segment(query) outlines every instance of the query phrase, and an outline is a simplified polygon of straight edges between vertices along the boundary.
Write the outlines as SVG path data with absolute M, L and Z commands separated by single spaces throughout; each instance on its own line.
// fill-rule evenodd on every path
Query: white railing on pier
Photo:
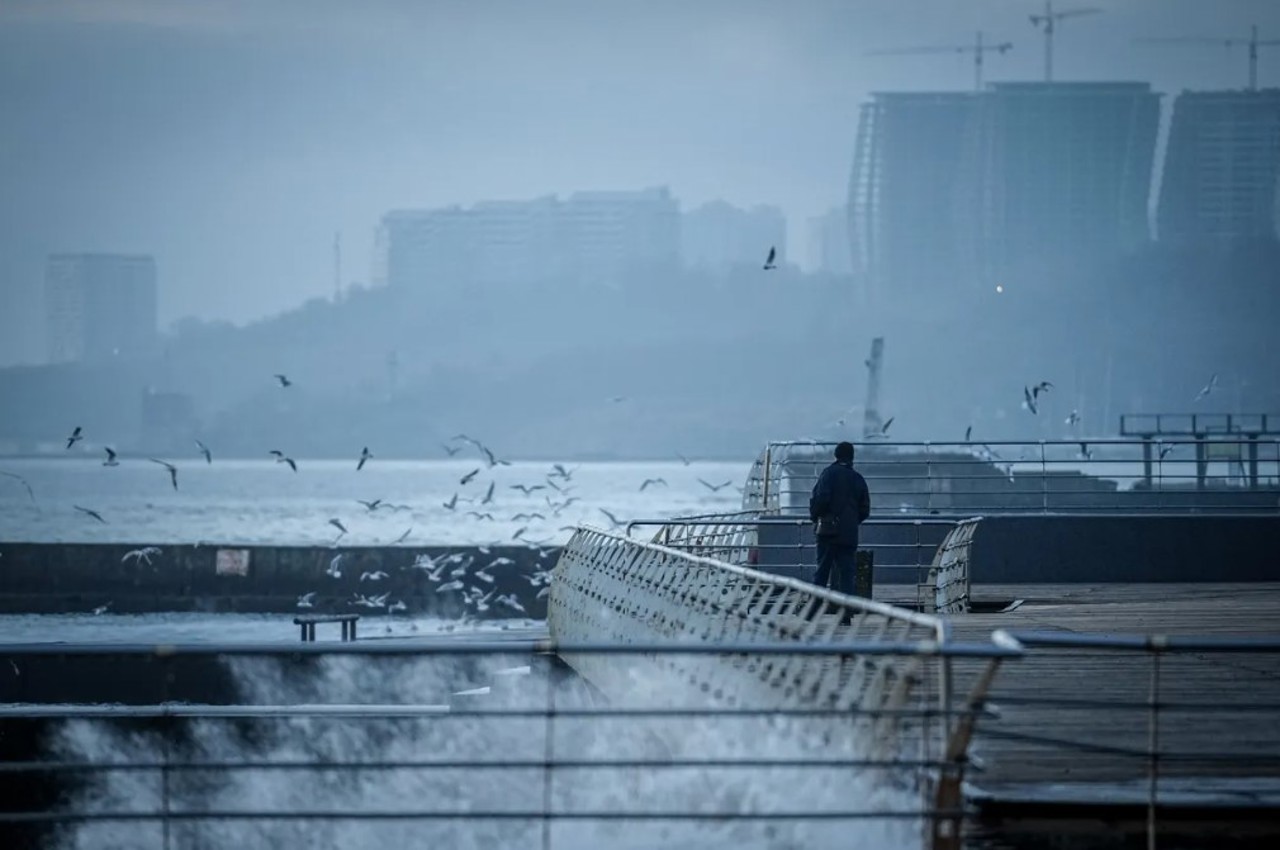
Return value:
M 920 610 L 932 614 L 957 614 L 968 613 L 970 609 L 970 553 L 974 535 L 982 519 L 978 517 L 959 521 L 937 549 L 926 580 L 918 589 L 917 593 Z
M 1280 440 L 1264 436 L 1214 433 L 1194 437 L 1016 442 L 872 442 L 856 444 L 855 465 L 867 479 L 871 489 L 873 515 L 913 514 L 1082 513 L 1163 513 L 1216 511 L 1277 513 L 1280 509 Z M 768 443 L 753 463 L 743 489 L 743 510 L 766 513 L 805 514 L 812 486 L 821 470 L 832 461 L 834 441 L 776 441 Z

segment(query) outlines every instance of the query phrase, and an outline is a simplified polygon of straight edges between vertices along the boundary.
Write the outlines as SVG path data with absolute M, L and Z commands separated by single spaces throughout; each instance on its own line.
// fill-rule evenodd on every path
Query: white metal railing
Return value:
M 1280 511 L 1280 439 L 1213 433 L 1192 437 L 1021 442 L 873 442 L 856 444 L 855 466 L 867 479 L 873 495 L 872 514 L 933 514 L 1107 512 L 1251 511 L 1273 513 Z M 743 510 L 771 513 L 807 513 L 807 498 L 820 471 L 832 460 L 834 441 L 777 441 L 768 443 L 751 466 L 743 491 Z
M 953 722 L 952 664 L 944 649 L 950 645 L 948 623 L 940 618 L 830 591 L 801 581 L 592 528 L 579 528 L 563 549 L 552 576 L 547 622 L 554 640 L 561 643 L 600 641 L 640 647 L 657 641 L 726 646 L 723 652 L 701 655 L 638 653 L 626 662 L 562 649 L 561 657 L 606 695 L 634 693 L 638 682 L 660 681 L 664 696 L 677 704 L 689 698 L 727 706 L 748 704 L 788 709 L 821 708 L 847 712 L 851 722 L 841 737 L 858 745 L 857 753 L 882 758 L 948 753 L 949 769 L 917 776 L 917 788 L 928 802 L 953 796 L 962 776 L 968 725 Z M 794 642 L 799 649 L 847 646 L 849 651 L 823 656 L 809 654 L 757 656 L 731 647 Z M 860 652 L 857 643 L 916 647 L 916 652 L 890 656 Z M 990 658 L 990 673 L 967 698 L 967 705 L 980 705 L 999 661 Z M 940 825 L 930 846 L 943 847 L 959 833 Z
M 979 517 L 964 520 L 957 523 L 938 548 L 928 574 L 926 582 L 919 586 L 917 597 L 920 610 L 932 614 L 957 614 L 968 613 L 970 609 L 970 551 L 974 535 L 981 521 Z

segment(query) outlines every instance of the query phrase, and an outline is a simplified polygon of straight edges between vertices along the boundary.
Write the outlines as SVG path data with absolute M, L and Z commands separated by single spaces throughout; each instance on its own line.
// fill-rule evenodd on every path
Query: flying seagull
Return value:
M 122 557 L 121 563 L 124 563 L 131 559 L 146 563 L 147 565 L 151 565 L 151 557 L 162 555 L 162 550 L 157 547 L 151 546 L 146 547 L 128 552 Z
M 375 499 L 371 501 L 357 500 L 356 501 L 366 507 L 366 509 L 372 512 L 377 510 L 377 509 L 382 503 L 382 499 Z
M 97 512 L 93 510 L 76 505 L 72 505 L 76 510 L 85 514 L 95 519 L 104 524 L 106 524 L 106 520 Z
M 456 447 L 450 446 L 446 444 L 441 444 L 441 446 L 446 452 L 449 457 L 452 457 L 461 451 L 461 447 Z
M 598 510 L 607 517 L 615 528 L 619 527 L 625 524 L 622 520 L 620 520 L 611 512 L 603 508 L 599 508 Z
M 293 472 L 297 473 L 297 465 L 293 458 L 287 457 L 283 457 L 280 462 L 284 462 L 290 467 Z
M 168 471 L 174 491 L 178 489 L 177 478 L 178 470 L 176 466 L 165 461 L 154 458 L 148 458 L 152 462 L 164 466 Z
M 763 267 L 764 270 L 771 270 L 776 268 L 776 263 L 775 263 L 777 254 L 776 250 L 776 246 L 771 246 L 764 264 Z
M 481 449 L 486 456 L 488 464 L 491 468 L 498 465 L 507 466 L 511 464 L 507 461 L 496 458 L 492 451 L 486 447 L 480 446 Z
M 552 464 L 554 473 L 566 481 L 570 481 L 573 471 L 566 470 L 566 467 L 559 463 Z
M 211 453 L 207 446 L 200 440 L 196 439 L 195 442 L 199 450 L 206 460 L 207 464 L 211 464 L 212 460 Z
M 298 608 L 309 608 L 313 607 L 313 601 L 316 595 L 316 591 L 311 591 L 299 597 L 296 604 Z
M 478 475 L 481 469 L 477 468 L 460 478 L 460 484 L 465 486 Z
M 451 511 L 456 509 L 458 498 L 458 494 L 454 493 L 450 500 L 443 503 L 443 507 Z
M 330 518 L 327 523 L 338 529 L 342 534 L 346 535 L 347 530 L 341 521 L 336 518 Z
M 690 459 L 677 451 L 676 456 L 681 462 L 685 466 L 689 466 L 691 463 Z
M 731 481 L 727 481 L 721 484 L 715 485 L 708 482 L 700 478 L 696 479 L 712 492 L 717 492 L 733 483 Z
M 69 450 L 77 442 L 83 439 L 81 426 L 76 426 L 71 435 L 67 439 L 66 449 Z
M 1161 445 L 1159 451 L 1159 458 L 1161 461 L 1170 453 L 1175 450 L 1175 446 L 1171 444 Z
M 1080 448 L 1080 456 L 1087 460 L 1092 460 L 1092 453 L 1089 449 L 1087 442 L 1079 442 Z
M 667 482 L 661 478 L 648 478 L 643 481 L 638 490 L 642 493 L 648 486 L 657 485 L 667 486 Z
M 495 517 L 489 512 L 484 512 L 468 511 L 466 515 L 473 517 L 478 520 L 485 520 L 494 521 Z
M 521 491 L 524 495 L 528 496 L 533 492 L 538 490 L 545 489 L 545 485 L 533 485 L 518 484 L 514 485 L 510 485 L 510 489 L 516 489 Z
M 292 382 L 286 375 L 277 373 L 273 377 L 278 381 L 281 388 L 286 388 L 292 385 Z
M 1038 395 L 1046 392 L 1054 386 L 1050 381 L 1041 381 L 1032 388 L 1032 392 L 1033 398 L 1038 398 Z
M 34 494 L 31 487 L 25 478 L 17 474 L 5 471 L 0 471 L 0 475 L 18 480 L 23 485 L 27 492 L 31 501 L 35 502 Z
M 965 431 L 964 440 L 967 444 L 970 440 L 973 425 L 967 426 Z
M 1074 425 L 1081 421 L 1081 417 L 1079 416 L 1078 411 L 1073 409 L 1063 422 L 1069 427 Z
M 881 428 L 881 434 L 886 435 L 895 418 L 892 415 L 889 419 L 884 422 Z
M 107 458 L 101 465 L 111 467 L 118 466 L 117 454 L 111 447 L 104 447 Z
M 401 535 L 394 541 L 394 544 L 401 544 L 409 537 L 413 530 L 412 526 Z
M 1037 408 L 1035 402 L 1035 397 L 1032 393 L 1029 388 L 1024 385 L 1024 398 L 1023 407 L 1029 410 L 1033 415 L 1037 415 Z
M 1207 396 L 1217 387 L 1219 378 L 1218 374 L 1214 373 L 1207 384 L 1202 388 L 1193 400 L 1194 403 Z M 76 433 L 79 433 L 78 427 Z M 69 442 L 68 447 L 71 447 Z
M 491 481 L 485 495 L 479 504 L 484 505 L 488 504 L 492 501 L 495 487 L 495 483 Z
M 367 446 L 362 448 L 361 454 L 358 460 L 357 471 L 361 470 L 367 461 L 373 457 Z

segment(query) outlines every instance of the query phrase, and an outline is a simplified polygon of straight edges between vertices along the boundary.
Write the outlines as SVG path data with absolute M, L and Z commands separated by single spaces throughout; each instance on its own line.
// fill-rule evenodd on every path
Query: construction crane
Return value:
M 1054 11 L 1052 0 L 1046 0 L 1043 14 L 1033 14 L 1029 16 L 1032 25 L 1044 30 L 1045 44 L 1044 64 L 1045 70 L 1045 82 L 1052 82 L 1053 78 L 1054 36 L 1059 21 L 1071 18 L 1100 13 L 1102 9 L 1094 7 L 1082 7 L 1058 11 Z
M 972 53 L 974 64 L 974 91 L 982 91 L 984 59 L 986 53 L 991 52 L 1003 54 L 1012 49 L 1013 45 L 1009 42 L 993 43 L 995 44 L 984 43 L 984 34 L 979 30 L 973 44 L 929 46 L 870 51 L 866 54 L 879 56 L 896 55 L 939 54 L 944 53 L 961 54 Z
M 1136 43 L 1155 44 L 1166 44 L 1221 45 L 1229 49 L 1243 45 L 1247 47 L 1249 66 L 1248 87 L 1250 91 L 1257 91 L 1257 72 L 1259 47 L 1268 46 L 1280 46 L 1280 39 L 1259 39 L 1257 24 L 1251 26 L 1250 36 L 1246 37 L 1229 37 L 1221 38 L 1192 36 L 1188 37 L 1150 38 L 1135 39 Z

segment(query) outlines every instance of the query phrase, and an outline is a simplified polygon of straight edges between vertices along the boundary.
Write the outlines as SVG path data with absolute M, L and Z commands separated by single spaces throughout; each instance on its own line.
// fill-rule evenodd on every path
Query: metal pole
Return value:
M 549 660 L 545 674 L 547 680 L 545 738 L 544 744 L 543 811 L 541 843 L 542 850 L 550 850 L 551 846 L 552 802 L 552 785 L 554 750 L 554 729 L 553 725 L 554 707 L 554 671 Z
M 1053 76 L 1053 39 L 1055 22 L 1051 0 L 1045 0 L 1045 82 L 1052 82 Z
M 1149 736 L 1149 779 L 1147 825 L 1147 850 L 1156 850 L 1157 843 L 1156 832 L 1156 814 L 1159 767 L 1159 714 L 1160 662 L 1161 652 L 1159 647 L 1152 647 L 1152 668 L 1150 689 Z

